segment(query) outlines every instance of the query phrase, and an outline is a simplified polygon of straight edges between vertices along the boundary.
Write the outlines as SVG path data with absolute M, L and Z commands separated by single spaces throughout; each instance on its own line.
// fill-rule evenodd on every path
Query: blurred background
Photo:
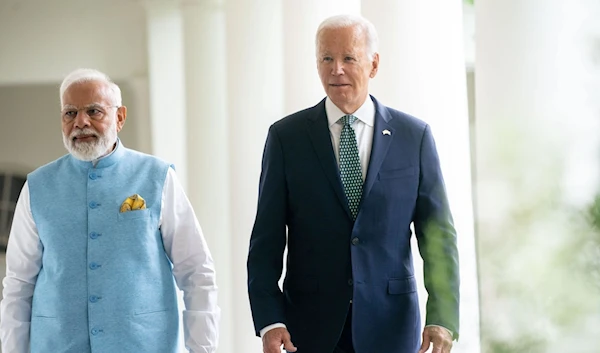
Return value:
M 453 353 L 598 353 L 600 349 L 600 199 L 598 195 L 600 138 L 600 6 L 599 0 L 302 0 L 0 0 L 0 249 L 6 245 L 15 203 L 28 172 L 66 153 L 61 138 L 58 87 L 64 75 L 79 67 L 100 69 L 120 85 L 129 115 L 120 137 L 127 147 L 154 154 L 174 164 L 197 214 L 216 263 L 220 307 L 222 311 L 220 353 L 261 352 L 261 342 L 254 335 L 246 289 L 246 257 L 256 206 L 262 149 L 269 125 L 286 115 L 315 104 L 325 96 L 316 69 L 314 36 L 319 23 L 328 16 L 344 13 L 361 14 L 373 22 L 380 35 L 380 71 L 371 84 L 371 93 L 385 104 L 428 121 L 436 139 L 458 235 L 461 266 L 461 337 Z M 422 307 L 427 298 L 418 264 Z

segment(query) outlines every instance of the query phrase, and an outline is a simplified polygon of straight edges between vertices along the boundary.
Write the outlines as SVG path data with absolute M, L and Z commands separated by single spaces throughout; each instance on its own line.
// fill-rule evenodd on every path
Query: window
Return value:
M 26 176 L 10 173 L 0 173 L 0 250 L 5 251 L 7 244 L 17 201 L 23 186 L 26 180 Z

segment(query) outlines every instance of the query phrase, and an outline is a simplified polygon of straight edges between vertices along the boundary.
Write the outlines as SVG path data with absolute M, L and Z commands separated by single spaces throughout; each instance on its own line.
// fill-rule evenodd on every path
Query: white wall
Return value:
M 60 106 L 58 100 L 58 89 L 51 85 L 25 85 L 21 86 L 0 86 L 0 93 L 0 143 L 0 165 L 15 165 L 19 167 L 19 171 L 24 171 L 28 172 L 62 155 L 66 152 L 62 144 L 60 117 Z
M 64 0 L 46 1 L 31 1 L 1 0 L 0 5 L 0 108 L 0 163 L 18 163 L 32 169 L 64 154 L 60 132 L 58 85 L 67 73 L 78 67 L 92 67 L 106 72 L 122 87 L 124 103 L 129 109 L 127 122 L 121 136 L 128 146 L 150 153 L 151 143 L 147 128 L 148 103 L 145 14 L 139 2 L 109 0 L 89 1 Z
M 2 0 L 0 6 L 0 84 L 52 82 L 60 81 L 62 77 L 75 68 L 82 66 L 92 67 L 109 73 L 114 80 L 121 80 L 145 74 L 147 69 L 145 29 L 145 14 L 138 2 L 128 1 L 78 1 L 72 0 L 28 1 Z
M 53 84 L 6 86 L 0 86 L 0 139 L 0 166 L 18 168 L 18 171 L 28 172 L 65 154 L 66 150 L 63 146 L 61 131 L 60 108 L 58 89 L 59 83 Z M 130 112 L 120 136 L 126 146 L 133 148 L 138 148 L 139 137 L 137 133 L 137 127 L 140 123 L 134 112 Z M 123 99 L 126 106 L 131 94 L 125 85 L 121 85 L 123 89 Z

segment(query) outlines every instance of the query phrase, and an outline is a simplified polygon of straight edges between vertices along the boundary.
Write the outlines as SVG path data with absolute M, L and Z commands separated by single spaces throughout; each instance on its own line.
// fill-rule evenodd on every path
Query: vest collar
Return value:
M 125 148 L 121 142 L 119 138 L 117 138 L 116 145 L 112 152 L 107 155 L 95 160 L 91 161 L 83 161 L 76 158 L 71 155 L 70 157 L 73 162 L 77 165 L 81 167 L 89 169 L 94 168 L 99 169 L 108 167 L 113 165 L 119 161 L 123 156 L 125 152 Z

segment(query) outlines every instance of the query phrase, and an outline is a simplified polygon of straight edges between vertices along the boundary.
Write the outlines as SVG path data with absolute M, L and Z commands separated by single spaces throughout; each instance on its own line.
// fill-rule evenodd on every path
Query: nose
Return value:
M 344 69 L 343 62 L 339 60 L 335 60 L 333 64 L 332 70 L 331 74 L 334 76 L 343 75 L 344 73 Z
M 82 111 L 78 111 L 76 116 L 74 120 L 74 127 L 79 128 L 84 128 L 90 126 L 89 117 L 86 113 Z

